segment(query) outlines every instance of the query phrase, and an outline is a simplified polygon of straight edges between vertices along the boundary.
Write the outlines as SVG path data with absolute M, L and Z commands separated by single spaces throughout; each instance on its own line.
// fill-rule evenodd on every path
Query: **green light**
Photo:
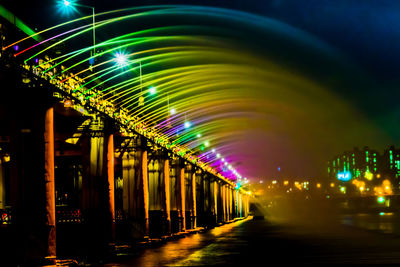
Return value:
M 381 204 L 385 202 L 385 198 L 382 196 L 381 196 L 377 198 L 377 202 Z
M 198 138 L 200 138 L 202 135 L 200 133 L 195 136 Z
M 152 85 L 149 89 L 150 94 L 152 95 L 156 94 L 156 88 L 153 86 Z
M 205 149 L 205 147 L 203 145 L 200 147 L 201 151 L 204 151 Z
M 207 147 L 211 146 L 210 145 L 210 142 L 208 141 L 207 141 L 203 144 Z

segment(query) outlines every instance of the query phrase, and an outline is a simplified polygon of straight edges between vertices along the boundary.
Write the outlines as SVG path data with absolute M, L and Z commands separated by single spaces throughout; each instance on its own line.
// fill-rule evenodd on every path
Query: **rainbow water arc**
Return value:
M 249 132 L 269 131 L 279 121 L 283 124 L 306 118 L 324 108 L 328 103 L 334 107 L 339 106 L 343 114 L 353 112 L 318 81 L 314 81 L 306 73 L 318 69 L 319 64 L 342 66 L 342 57 L 337 51 L 306 33 L 274 20 L 242 12 L 219 8 L 170 5 L 116 10 L 97 14 L 95 28 L 97 32 L 96 55 L 90 56 L 93 46 L 86 40 L 91 31 L 90 17 L 79 18 L 50 28 L 40 32 L 44 40 L 39 43 L 29 44 L 27 37 L 4 48 L 8 49 L 17 44 L 23 48 L 14 55 L 31 68 L 38 71 L 56 85 L 68 85 L 72 95 L 82 103 L 93 103 L 99 105 L 113 116 L 124 119 L 128 126 L 143 132 L 149 131 L 166 146 L 222 176 L 231 180 L 241 180 L 245 171 L 243 158 L 237 148 L 247 142 L 246 137 Z M 59 55 L 47 56 L 63 44 L 71 49 Z M 305 66 L 304 59 L 313 55 L 317 63 L 307 64 L 307 70 L 302 73 L 300 66 Z

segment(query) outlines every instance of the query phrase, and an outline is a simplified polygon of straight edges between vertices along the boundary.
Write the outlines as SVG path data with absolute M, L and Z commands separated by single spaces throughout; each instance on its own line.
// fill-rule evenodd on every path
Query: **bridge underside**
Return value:
M 30 76 L 16 65 L 10 64 L 3 57 L 1 65 L 0 80 L 3 96 L 0 100 L 0 203 L 1 222 L 2 251 L 21 262 L 40 262 L 46 259 L 51 261 L 60 256 L 79 255 L 104 255 L 116 244 L 169 236 L 201 227 L 212 227 L 248 215 L 248 196 L 212 174 L 208 173 L 137 134 L 127 135 L 119 132 L 116 123 L 94 112 L 80 112 L 74 109 L 43 80 Z

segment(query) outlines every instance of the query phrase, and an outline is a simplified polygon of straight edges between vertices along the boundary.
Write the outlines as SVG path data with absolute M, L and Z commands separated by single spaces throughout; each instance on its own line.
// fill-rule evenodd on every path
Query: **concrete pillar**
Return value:
M 141 154 L 140 162 L 141 174 L 141 183 L 143 198 L 144 219 L 144 236 L 147 237 L 149 236 L 149 196 L 148 175 L 148 156 L 147 158 L 148 153 L 146 149 L 142 149 Z
M 122 158 L 122 166 L 123 188 L 123 207 L 124 213 L 128 219 L 135 217 L 135 156 L 134 152 L 130 151 L 125 153 Z
M 51 108 L 47 109 L 45 115 L 44 143 L 45 148 L 44 149 L 45 164 L 44 169 L 45 189 L 46 221 L 48 231 L 47 252 L 46 258 L 51 260 L 55 260 L 56 256 L 56 229 L 55 206 L 55 187 L 54 164 L 55 159 L 54 156 L 55 155 L 54 148 L 54 110 L 52 106 Z
M 182 225 L 181 227 L 181 231 L 185 231 L 186 229 L 186 206 L 185 185 L 185 169 L 183 163 L 180 167 L 178 174 L 180 194 L 180 213 Z
M 219 213 L 218 208 L 218 194 L 219 192 L 218 187 L 218 183 L 217 181 L 213 181 L 213 198 L 214 210 L 215 222 L 218 223 L 218 217 Z
M 163 171 L 164 177 L 164 208 L 165 216 L 167 223 L 167 234 L 171 234 L 171 213 L 170 194 L 170 173 L 169 160 L 167 157 L 164 161 Z
M 89 257 L 97 258 L 102 254 L 108 252 L 108 246 L 113 244 L 115 240 L 115 210 L 114 167 L 114 136 L 112 133 L 113 127 L 106 120 L 103 135 L 101 136 L 87 136 L 84 142 L 83 151 L 84 173 L 82 181 L 82 207 L 83 211 L 86 240 L 85 246 L 88 250 Z
M 229 187 L 229 208 L 230 220 L 233 220 L 234 218 L 234 216 L 233 211 L 234 213 L 233 207 L 234 209 L 233 197 L 234 189 L 231 187 Z
M 114 135 L 110 133 L 107 137 L 106 166 L 106 178 L 107 202 L 108 211 L 107 218 L 109 222 L 110 232 L 110 240 L 108 241 L 114 242 L 115 240 L 115 191 L 114 184 L 115 186 L 114 175 Z
M 5 180 L 3 167 L 4 163 L 2 158 L 0 156 L 0 209 L 4 209 L 5 207 Z
M 194 230 L 197 226 L 197 214 L 196 191 L 196 171 L 194 170 L 192 174 L 192 204 L 193 202 L 192 210 L 193 226 Z
M 221 191 L 222 196 L 222 200 L 223 204 L 222 202 L 223 216 L 223 222 L 226 222 L 227 220 L 227 201 L 226 197 L 227 199 L 226 189 L 226 185 L 223 185 L 221 186 L 222 192 Z
M 12 251 L 19 264 L 29 265 L 50 264 L 55 263 L 56 253 L 56 229 L 55 206 L 54 147 L 54 109 L 45 102 L 38 105 L 32 105 L 34 101 L 29 101 L 20 105 L 10 119 L 12 123 L 10 151 L 11 165 L 11 189 L 10 195 L 13 212 L 13 226 L 17 234 L 9 245 L 16 244 Z

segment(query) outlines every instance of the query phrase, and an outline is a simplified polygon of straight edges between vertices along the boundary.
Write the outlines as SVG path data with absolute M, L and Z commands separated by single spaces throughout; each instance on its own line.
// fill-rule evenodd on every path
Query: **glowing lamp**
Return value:
M 115 58 L 116 63 L 121 66 L 126 65 L 128 60 L 126 55 L 121 53 L 116 53 Z
M 381 204 L 385 202 L 385 198 L 382 196 L 381 196 L 377 198 L 377 202 Z
M 149 89 L 150 94 L 153 95 L 156 93 L 156 88 L 153 86 L 152 85 Z
M 187 120 L 184 124 L 184 128 L 186 128 L 186 129 L 191 127 L 191 123 L 188 121 Z

